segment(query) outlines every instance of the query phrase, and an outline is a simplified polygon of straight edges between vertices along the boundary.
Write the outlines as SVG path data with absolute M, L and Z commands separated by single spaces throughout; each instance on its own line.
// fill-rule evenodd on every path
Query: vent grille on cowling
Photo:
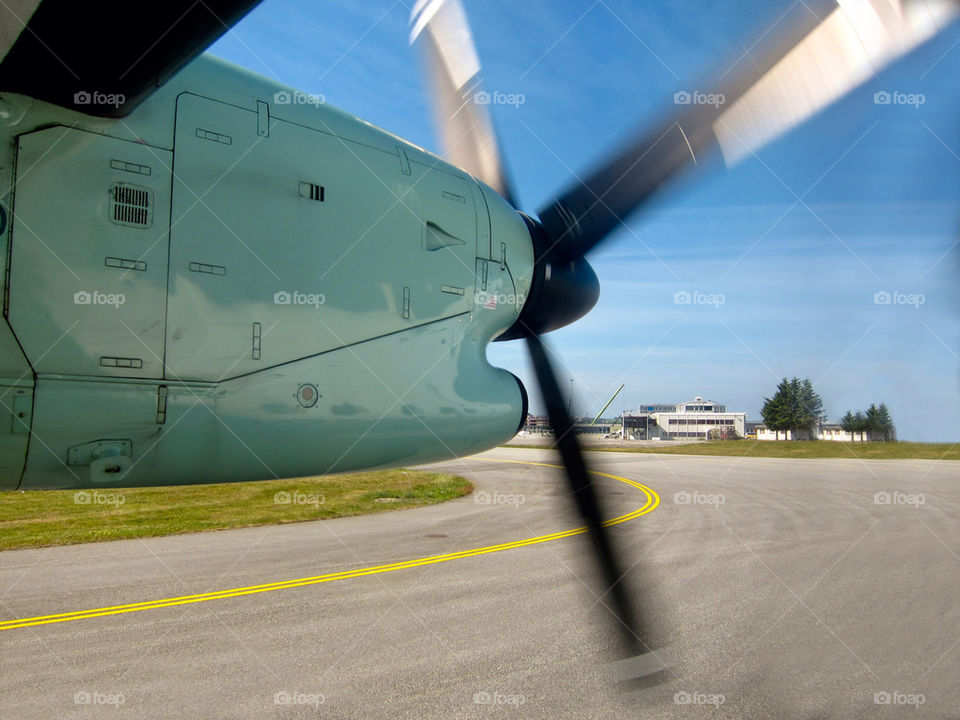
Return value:
M 111 221 L 117 224 L 136 227 L 149 227 L 152 222 L 152 193 L 148 188 L 124 183 L 117 183 L 110 187 L 111 211 Z
M 305 182 L 299 182 L 299 194 L 300 196 L 311 200 L 323 202 L 325 198 L 324 186 L 315 183 Z

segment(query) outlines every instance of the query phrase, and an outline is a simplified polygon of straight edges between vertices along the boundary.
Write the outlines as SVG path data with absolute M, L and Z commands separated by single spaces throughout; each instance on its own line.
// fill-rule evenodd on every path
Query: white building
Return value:
M 869 433 L 865 432 L 852 433 L 844 430 L 839 424 L 824 424 L 820 427 L 816 427 L 801 439 L 815 439 L 819 440 L 849 442 L 856 440 L 861 441 L 869 440 Z M 761 424 L 756 429 L 757 440 L 793 440 L 793 431 L 774 431 Z
M 641 431 L 641 436 L 651 439 L 709 439 L 711 432 L 724 433 L 732 428 L 740 438 L 744 436 L 746 416 L 746 412 L 727 412 L 724 405 L 697 396 L 694 400 L 674 405 L 651 404 L 641 405 L 637 414 L 624 417 L 624 421 L 628 428 L 635 428 Z
M 841 426 L 837 424 L 824 424 L 819 428 L 814 430 L 814 437 L 820 440 L 850 442 L 854 439 L 851 435 L 864 435 L 864 433 L 853 433 L 843 430 Z

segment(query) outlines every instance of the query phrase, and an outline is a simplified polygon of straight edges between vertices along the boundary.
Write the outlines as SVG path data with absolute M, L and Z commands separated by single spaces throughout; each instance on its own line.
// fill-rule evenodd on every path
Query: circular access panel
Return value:
M 306 383 L 299 386 L 297 393 L 297 400 L 300 405 L 307 408 L 315 406 L 320 396 L 319 395 L 317 387 L 312 384 Z

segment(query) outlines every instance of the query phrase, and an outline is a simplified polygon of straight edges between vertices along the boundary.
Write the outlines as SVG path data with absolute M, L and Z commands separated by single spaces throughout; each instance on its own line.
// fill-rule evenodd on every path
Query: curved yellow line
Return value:
M 587 532 L 586 526 L 573 529 L 506 543 L 428 557 L 310 577 L 191 595 L 49 615 L 0 621 L 0 631 L 149 610 L 254 594 L 329 582 L 434 564 L 528 546 L 578 535 Z M 632 480 L 603 472 L 590 471 L 595 475 L 621 481 L 642 491 L 647 499 L 644 505 L 629 513 L 604 521 L 604 526 L 613 526 L 651 512 L 659 505 L 660 499 L 658 494 L 650 488 Z M 512 463 L 557 468 L 562 466 L 544 463 L 486 458 L 470 458 L 474 460 Z

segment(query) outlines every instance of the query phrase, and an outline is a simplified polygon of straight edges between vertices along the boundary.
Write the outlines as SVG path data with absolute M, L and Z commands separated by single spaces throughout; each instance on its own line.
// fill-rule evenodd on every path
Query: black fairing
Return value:
M 534 249 L 534 270 L 530 293 L 516 322 L 495 340 L 500 341 L 524 338 L 531 334 L 540 334 L 561 328 L 575 321 L 589 312 L 597 302 L 600 290 L 598 278 L 592 268 L 584 258 L 567 259 L 561 256 L 538 222 L 521 213 L 530 233 Z

